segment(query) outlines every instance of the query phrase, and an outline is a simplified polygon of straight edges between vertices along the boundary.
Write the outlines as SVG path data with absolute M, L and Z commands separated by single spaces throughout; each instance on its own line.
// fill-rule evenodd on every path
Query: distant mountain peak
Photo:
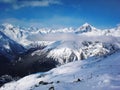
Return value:
M 1 25 L 7 29 L 9 29 L 15 27 L 11 24 L 9 23 L 5 23 Z
M 96 28 L 88 23 L 86 23 L 84 24 L 78 28 L 76 33 L 81 33 L 90 32 L 94 30 L 96 30 Z
M 86 22 L 87 23 L 85 23 L 81 26 L 92 26 L 90 24 Z
M 13 25 L 9 23 L 4 23 L 1 25 L 6 26 L 13 27 Z
M 85 23 L 80 27 L 90 27 L 92 29 L 96 29 L 94 26 L 86 22 L 87 23 Z

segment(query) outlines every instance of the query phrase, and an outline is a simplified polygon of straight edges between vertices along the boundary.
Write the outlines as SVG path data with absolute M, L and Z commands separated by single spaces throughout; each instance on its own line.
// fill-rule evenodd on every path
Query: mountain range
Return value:
M 71 63 L 71 68 L 75 61 L 79 63 L 85 60 L 89 60 L 89 59 L 93 58 L 99 61 L 99 59 L 104 58 L 110 57 L 120 50 L 120 26 L 111 29 L 107 29 L 103 30 L 95 28 L 94 26 L 87 23 L 83 24 L 83 25 L 76 29 L 71 27 L 69 28 L 49 29 L 51 28 L 37 28 L 33 27 L 27 28 L 16 26 L 11 25 L 7 23 L 0 25 L 0 74 L 1 76 L 7 74 L 12 76 L 13 77 L 21 77 L 38 72 L 45 72 L 50 70 L 54 68 L 58 67 L 58 70 L 61 65 L 67 67 L 63 64 Z M 23 90 L 27 90 L 25 89 L 20 89 Z

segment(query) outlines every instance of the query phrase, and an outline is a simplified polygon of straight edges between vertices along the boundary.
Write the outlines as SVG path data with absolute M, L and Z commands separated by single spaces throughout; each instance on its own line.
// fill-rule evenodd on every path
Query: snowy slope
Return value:
M 3 33 L 0 31 L 0 54 L 1 54 L 7 58 L 10 59 L 10 60 L 15 58 L 15 56 L 20 54 L 24 52 L 25 50 L 25 48 L 24 48 L 19 44 L 12 40 Z
M 82 41 L 57 41 L 49 45 L 43 49 L 41 50 L 37 50 L 32 53 L 31 56 L 33 56 L 37 55 L 41 57 L 42 55 L 46 55 L 47 58 L 51 58 L 56 61 L 60 64 L 63 64 L 74 61 L 79 60 L 87 59 L 88 57 L 99 56 L 106 55 L 114 52 L 118 49 L 120 48 L 119 46 L 120 44 L 118 41 L 114 42 L 115 41 L 110 42 L 111 39 L 107 41 L 104 39 L 103 41 L 105 42 L 95 41 L 86 41 L 89 39 L 86 37 L 87 38 Z
M 13 26 L 13 25 L 6 23 L 2 24 L 0 27 L 0 31 L 2 32 L 11 39 L 24 46 L 30 44 L 30 42 L 26 39 L 29 34 L 27 31 L 22 29 L 23 28 Z
M 72 62 L 67 64 L 51 70 L 47 72 L 43 73 L 39 73 L 30 75 L 23 78 L 17 81 L 14 81 L 10 83 L 6 84 L 0 88 L 0 90 L 54 90 L 49 88 L 53 88 L 56 90 L 81 90 L 79 89 L 86 90 L 120 90 L 120 70 L 119 72 L 120 66 L 120 51 L 117 52 L 109 56 L 103 57 L 95 57 L 87 59 L 82 61 L 78 61 Z

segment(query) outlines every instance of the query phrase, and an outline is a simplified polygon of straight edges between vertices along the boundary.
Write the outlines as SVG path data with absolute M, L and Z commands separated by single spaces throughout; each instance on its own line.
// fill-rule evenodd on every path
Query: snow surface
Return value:
M 101 57 L 93 57 L 85 60 L 72 62 L 61 66 L 53 69 L 47 72 L 43 73 L 38 73 L 27 76 L 17 81 L 14 81 L 10 83 L 6 84 L 0 88 L 0 90 L 49 90 L 50 87 L 54 87 L 55 89 L 56 90 L 120 90 L 120 55 L 120 51 L 117 51 L 117 52 L 109 56 Z M 40 81 L 48 82 L 50 84 L 45 85 L 39 84 Z M 80 79 L 80 81 L 76 81 L 79 79 Z

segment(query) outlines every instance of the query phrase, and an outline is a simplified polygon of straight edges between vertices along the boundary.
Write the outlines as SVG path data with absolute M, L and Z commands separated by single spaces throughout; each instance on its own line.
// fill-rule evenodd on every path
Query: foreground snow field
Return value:
M 95 57 L 89 58 L 85 60 L 75 61 L 61 66 L 53 69 L 47 72 L 43 73 L 38 73 L 30 75 L 27 76 L 17 81 L 14 81 L 10 83 L 6 84 L 0 88 L 0 90 L 120 90 L 120 51 L 118 50 L 117 52 L 110 55 L 108 55 L 101 57 Z

